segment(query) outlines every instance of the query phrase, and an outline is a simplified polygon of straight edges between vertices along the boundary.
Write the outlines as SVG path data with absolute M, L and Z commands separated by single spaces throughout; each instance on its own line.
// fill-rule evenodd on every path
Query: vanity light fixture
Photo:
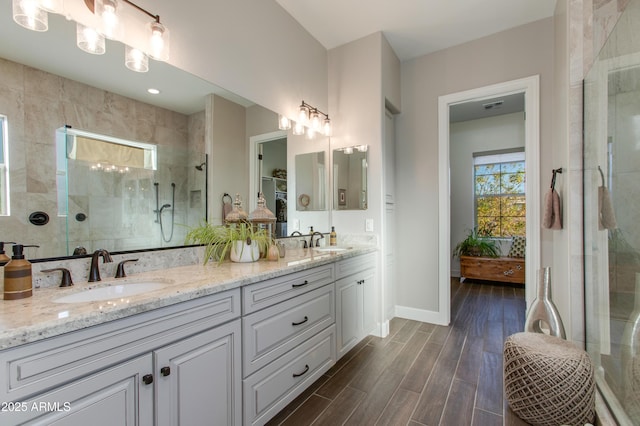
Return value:
M 331 136 L 332 131 L 331 122 L 329 116 L 321 111 L 317 108 L 310 105 L 303 100 L 298 110 L 298 118 L 293 127 L 293 135 L 302 135 L 306 133 L 308 139 L 313 139 L 318 132 L 326 136 Z M 279 129 L 284 130 L 291 128 L 291 120 L 279 114 Z M 283 127 L 283 119 L 288 123 L 289 127 Z
M 126 45 L 125 64 L 129 69 L 138 72 L 148 72 L 148 58 L 166 62 L 169 58 L 170 32 L 160 21 L 160 16 L 153 14 L 129 0 L 83 0 L 94 19 L 87 18 L 85 14 L 80 13 L 70 5 L 67 11 L 63 6 L 63 0 L 12 0 L 13 14 L 14 21 L 23 27 L 36 31 L 48 31 L 48 13 L 66 15 L 68 20 L 76 20 L 77 46 L 84 51 L 93 54 L 104 54 L 106 49 L 105 44 L 105 38 L 121 41 Z M 151 18 L 140 31 L 130 31 L 135 35 L 125 34 L 125 25 L 135 26 L 140 20 L 127 13 L 127 9 L 122 6 L 126 4 Z M 146 39 L 139 39 L 141 34 L 146 34 Z

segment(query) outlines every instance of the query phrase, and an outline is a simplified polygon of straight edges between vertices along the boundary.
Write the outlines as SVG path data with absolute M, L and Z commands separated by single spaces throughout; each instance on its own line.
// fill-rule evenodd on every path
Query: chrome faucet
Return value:
M 91 264 L 90 266 L 88 282 L 92 282 L 101 281 L 100 273 L 99 268 L 99 257 L 103 257 L 103 263 L 109 263 L 113 261 L 111 256 L 107 250 L 103 249 L 96 249 L 92 255 Z
M 320 239 L 324 238 L 324 236 L 321 232 L 315 231 L 314 231 L 310 233 L 309 247 L 314 247 L 313 240 L 314 235 L 320 235 L 320 236 L 316 241 L 316 246 L 318 246 L 319 242 Z

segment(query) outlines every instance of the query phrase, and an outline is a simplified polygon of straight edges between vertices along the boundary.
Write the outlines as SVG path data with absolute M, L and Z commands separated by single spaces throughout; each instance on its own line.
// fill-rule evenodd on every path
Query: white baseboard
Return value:
M 397 317 L 423 322 L 434 324 L 443 325 L 448 325 L 446 320 L 440 312 L 424 310 L 415 308 L 400 306 L 396 306 L 395 311 L 395 316 Z

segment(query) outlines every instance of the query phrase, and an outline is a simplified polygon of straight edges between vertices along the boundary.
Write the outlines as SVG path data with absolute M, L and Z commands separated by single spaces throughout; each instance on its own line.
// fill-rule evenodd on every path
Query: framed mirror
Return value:
M 327 180 L 327 170 L 324 151 L 295 155 L 296 184 L 296 211 L 322 211 L 326 210 Z
M 368 161 L 367 157 L 368 145 L 355 145 L 357 146 L 346 147 L 333 150 L 333 210 L 366 210 L 368 207 L 368 193 L 367 185 Z
M 208 194 L 208 217 L 213 223 L 222 219 L 224 193 L 241 193 L 246 211 L 250 211 L 249 171 L 249 138 L 277 130 L 278 118 L 277 113 L 163 62 L 150 61 L 149 72 L 142 74 L 130 71 L 123 65 L 124 45 L 109 41 L 105 55 L 89 55 L 76 47 L 75 26 L 59 15 L 50 14 L 48 32 L 40 33 L 27 30 L 12 22 L 10 10 L 1 10 L 0 17 L 0 118 L 8 130 L 6 139 L 8 187 L 6 192 L 10 208 L 0 214 L 0 228 L 4 240 L 41 245 L 27 250 L 26 257 L 32 259 L 67 257 L 77 245 L 85 246 L 88 251 L 98 247 L 117 251 L 142 250 L 182 246 L 181 229 L 204 218 L 202 203 L 207 203 L 204 193 Z M 57 189 L 56 130 L 66 124 L 76 129 L 116 138 L 158 145 L 160 159 L 164 148 L 170 150 L 167 156 L 185 160 L 181 165 L 159 162 L 157 174 L 148 178 L 148 184 L 137 184 L 138 201 L 147 196 L 150 204 L 135 215 L 148 215 L 143 224 L 132 226 L 129 237 L 108 240 L 109 232 L 96 233 L 94 246 L 86 242 L 84 232 L 67 228 L 67 217 L 59 214 L 59 195 Z M 86 214 L 86 219 L 73 225 L 87 226 L 89 219 L 120 217 L 123 226 L 129 223 L 131 210 L 113 209 L 116 204 L 104 201 L 94 213 L 87 213 L 85 201 L 71 202 L 69 216 L 74 221 L 76 214 Z M 166 204 L 184 207 L 183 213 L 175 212 L 174 234 L 170 242 L 163 242 L 157 212 Z M 287 148 L 288 180 L 295 180 L 293 156 L 305 149 L 309 151 L 328 150 L 327 140 L 313 140 L 314 148 L 302 144 L 290 153 Z M 303 232 L 307 223 L 326 233 L 329 228 L 329 215 L 326 211 L 310 219 L 297 219 Z M 27 220 L 32 212 L 46 212 L 50 219 L 46 225 L 36 226 Z M 164 235 L 168 238 L 170 231 L 164 225 L 171 221 L 171 208 L 162 210 Z M 144 235 L 141 226 L 155 233 L 153 240 L 138 237 Z M 197 179 L 205 188 L 190 187 L 189 180 Z M 164 176 L 175 175 L 179 169 L 184 169 L 185 179 Z M 154 182 L 159 182 L 157 209 Z M 146 91 L 155 87 L 161 94 L 153 95 Z M 173 198 L 171 182 L 176 184 L 175 203 Z

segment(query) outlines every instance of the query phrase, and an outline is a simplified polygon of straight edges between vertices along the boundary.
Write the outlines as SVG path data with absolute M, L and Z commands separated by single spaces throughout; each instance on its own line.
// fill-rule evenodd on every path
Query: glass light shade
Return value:
M 95 0 L 96 15 L 100 18 L 102 26 L 101 31 L 106 38 L 117 40 L 122 40 L 124 36 L 124 29 L 121 23 L 121 19 L 120 15 L 121 11 L 119 5 L 118 0 Z
M 63 0 L 38 0 L 39 3 L 41 8 L 49 12 L 61 14 L 63 14 L 64 10 Z
M 140 50 L 129 46 L 125 46 L 125 63 L 126 67 L 133 71 L 143 73 L 148 72 L 149 68 L 148 56 Z
M 298 116 L 298 122 L 303 125 L 306 125 L 309 119 L 309 111 L 307 107 L 303 105 L 301 105 L 299 109 Z
M 352 154 L 353 152 L 353 147 L 347 147 L 343 149 L 343 152 L 346 154 Z
M 48 30 L 48 13 L 41 8 L 38 0 L 13 0 L 12 4 L 13 10 L 13 18 L 16 23 L 28 29 L 42 32 Z
M 323 123 L 323 127 L 322 131 L 325 136 L 331 136 L 332 134 L 332 129 L 330 120 L 327 116 L 324 121 Z
M 319 131 L 322 127 L 319 113 L 316 111 L 310 113 L 310 127 L 314 129 L 314 131 Z
M 149 46 L 148 53 L 151 58 L 161 61 L 167 61 L 169 58 L 169 50 L 170 32 L 165 26 L 158 22 L 153 21 L 146 25 L 147 31 L 149 35 Z
M 293 127 L 293 131 L 292 131 L 294 135 L 303 135 L 304 133 L 304 125 L 298 122 L 297 121 Z
M 93 28 L 85 26 L 77 22 L 77 46 L 84 51 L 88 53 L 100 55 L 105 53 L 106 49 L 105 44 L 105 38 Z
M 314 139 L 316 134 L 316 132 L 312 127 L 308 127 L 307 130 L 306 135 L 307 139 Z
M 291 128 L 291 120 L 289 120 L 289 118 L 283 115 L 279 114 L 279 129 L 282 130 L 287 130 Z

